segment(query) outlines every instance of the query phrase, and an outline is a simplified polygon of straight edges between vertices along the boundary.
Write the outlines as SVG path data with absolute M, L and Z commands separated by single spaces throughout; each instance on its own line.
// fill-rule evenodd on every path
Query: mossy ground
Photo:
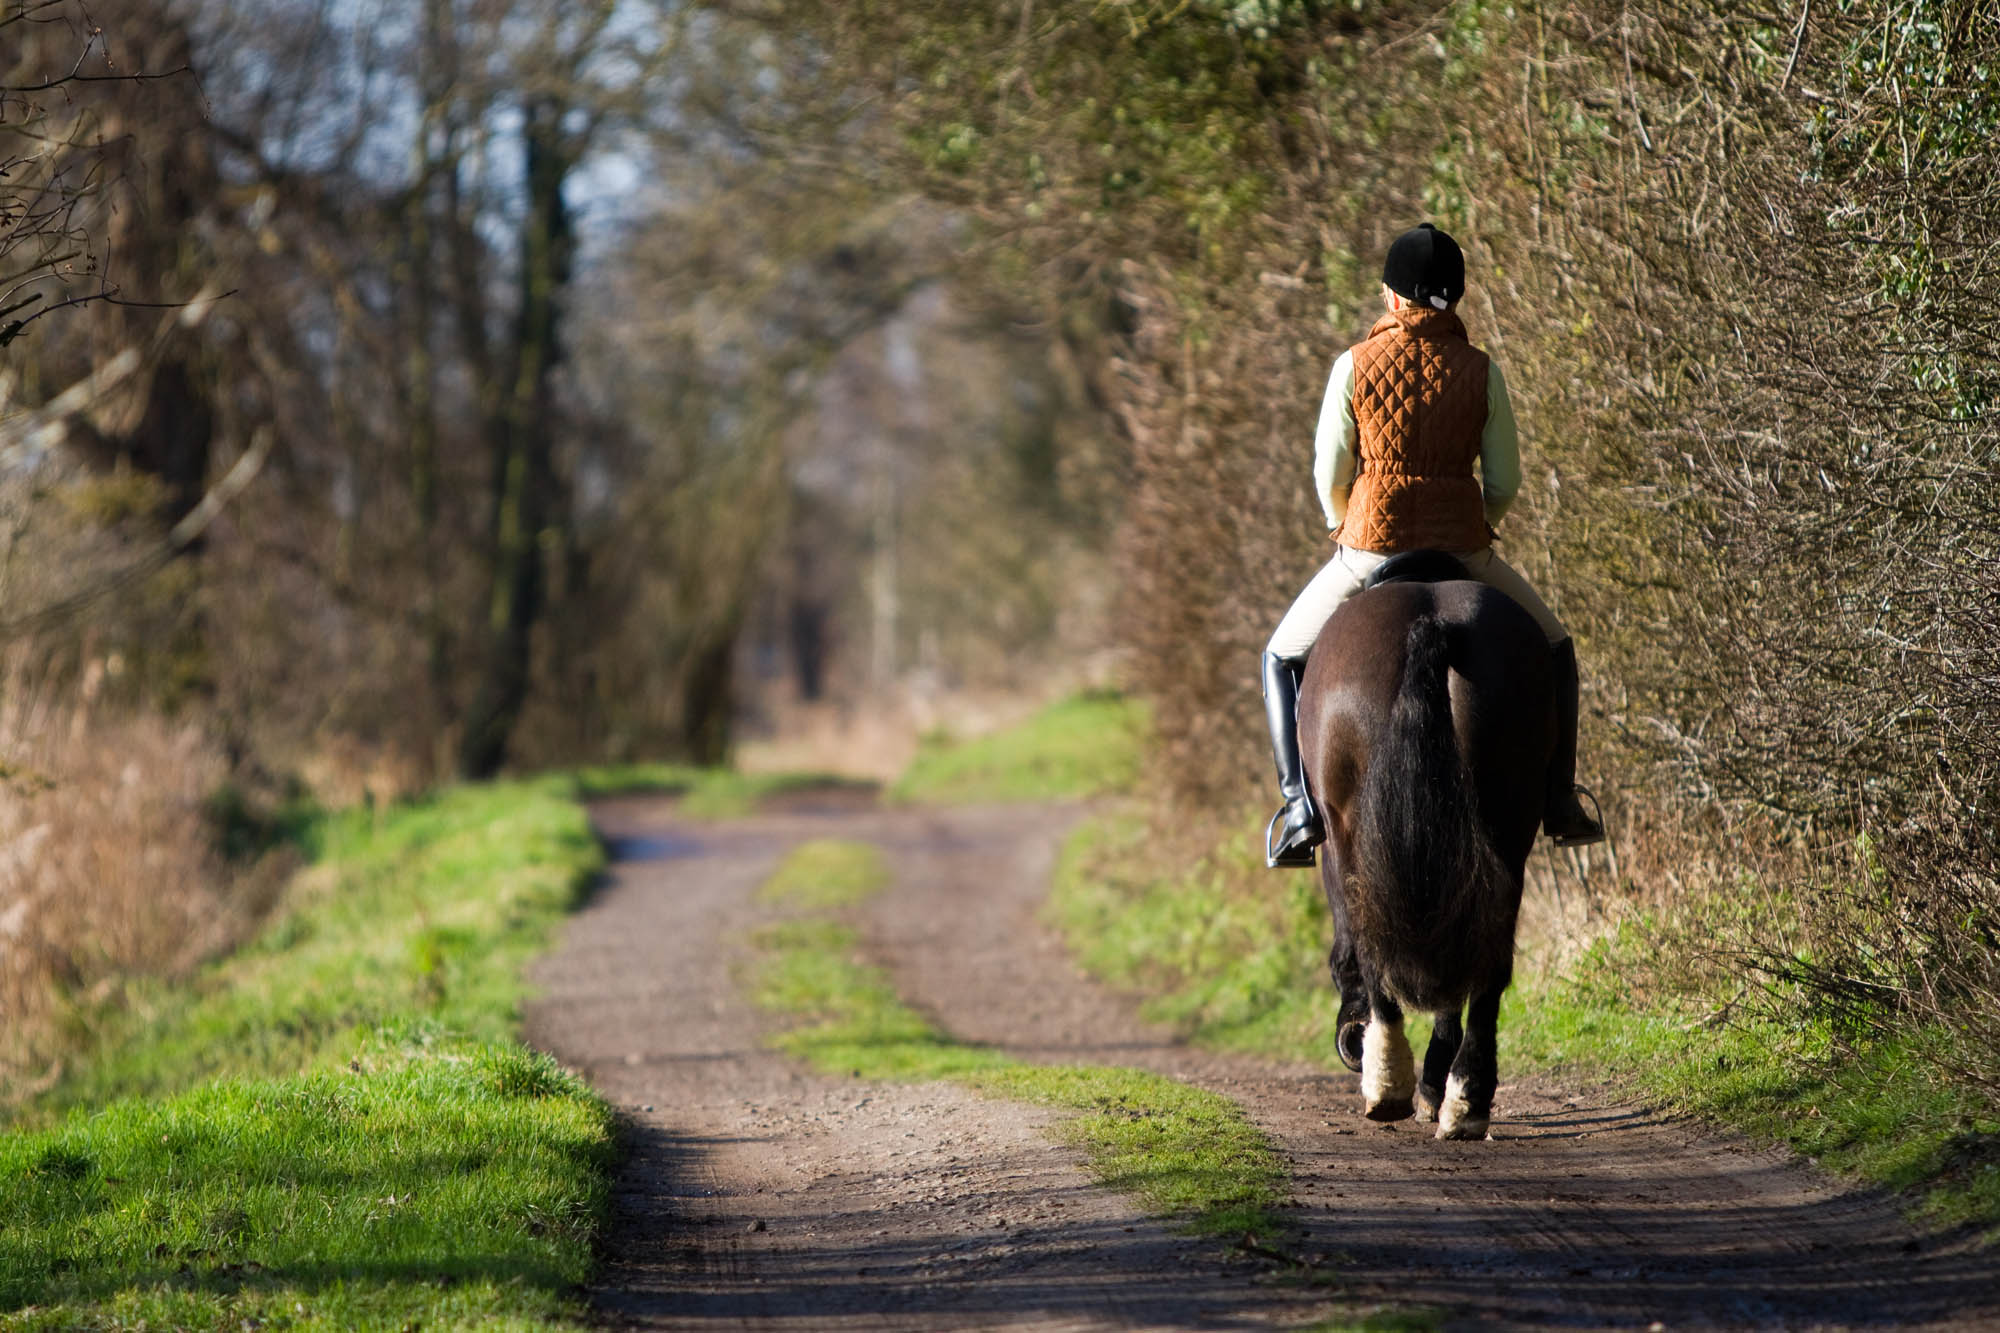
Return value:
M 791 850 L 776 872 L 759 887 L 758 898 L 767 903 L 808 911 L 836 909 L 862 901 L 887 885 L 889 870 L 880 850 L 869 844 L 840 839 L 814 839 Z

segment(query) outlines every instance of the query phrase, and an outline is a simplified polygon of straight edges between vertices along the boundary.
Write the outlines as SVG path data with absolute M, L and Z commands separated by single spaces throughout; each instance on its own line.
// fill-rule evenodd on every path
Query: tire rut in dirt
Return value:
M 792 814 L 706 827 L 675 822 L 666 801 L 607 801 L 593 811 L 608 845 L 625 853 L 534 975 L 542 993 L 527 1014 L 529 1039 L 585 1073 L 624 1113 L 630 1151 L 619 1178 L 607 1269 L 593 1299 L 609 1323 L 642 1328 L 952 1329 L 1236 1328 L 1300 1323 L 1320 1307 L 1314 1292 L 1257 1282 L 1260 1266 L 1162 1226 L 1092 1183 L 1076 1153 L 1047 1136 L 1052 1113 L 979 1097 L 950 1085 L 897 1085 L 814 1076 L 762 1046 L 770 1025 L 743 997 L 750 933 L 775 915 L 754 903 L 754 891 L 793 842 L 831 835 L 877 842 L 897 862 L 915 855 L 977 856 L 991 847 L 993 827 L 974 818 L 908 812 Z
M 1061 810 L 956 812 L 950 838 L 896 840 L 896 884 L 870 907 L 867 940 L 906 998 L 955 1034 L 1034 1060 L 1133 1064 L 1234 1096 L 1291 1163 L 1298 1232 L 1287 1243 L 1303 1257 L 1329 1260 L 1355 1297 L 1437 1306 L 1478 1327 L 1878 1327 L 1964 1329 L 2000 1327 L 2000 1265 L 1965 1239 L 1918 1234 L 1889 1199 L 1838 1184 L 1787 1156 L 1628 1105 L 1525 1078 L 1501 1084 L 1490 1142 L 1439 1143 L 1416 1121 L 1383 1127 L 1361 1119 L 1354 1075 L 1192 1049 L 1084 976 L 1039 916 L 1066 816 Z

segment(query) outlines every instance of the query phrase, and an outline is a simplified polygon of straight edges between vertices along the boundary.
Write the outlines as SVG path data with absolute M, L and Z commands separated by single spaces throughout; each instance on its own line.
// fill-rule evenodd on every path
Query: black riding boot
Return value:
M 1297 734 L 1297 707 L 1301 665 L 1268 652 L 1262 656 L 1262 686 L 1280 791 L 1286 803 L 1267 827 L 1267 865 L 1272 868 L 1310 867 L 1315 863 L 1313 848 L 1325 838 L 1324 829 L 1316 808 L 1307 791 Z
M 1555 695 L 1558 730 L 1556 747 L 1550 763 L 1543 828 L 1558 846 L 1581 846 L 1603 841 L 1605 834 L 1600 822 L 1584 809 L 1577 796 L 1584 790 L 1575 783 L 1576 748 L 1579 705 L 1579 681 L 1573 640 L 1566 639 L 1552 647 Z

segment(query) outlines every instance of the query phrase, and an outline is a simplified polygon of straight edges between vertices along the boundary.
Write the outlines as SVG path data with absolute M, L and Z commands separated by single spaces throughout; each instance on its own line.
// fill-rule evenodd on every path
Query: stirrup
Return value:
M 1581 784 L 1572 784 L 1572 795 L 1589 799 L 1597 831 L 1593 833 L 1561 836 L 1550 833 L 1553 844 L 1561 848 L 1582 847 L 1605 841 L 1606 835 L 1600 804 L 1592 791 Z
M 1289 802 L 1281 807 L 1268 823 L 1266 835 L 1267 868 L 1310 868 L 1316 864 L 1314 849 L 1318 844 L 1313 843 L 1301 848 L 1278 849 L 1275 840 L 1279 825 L 1291 808 Z

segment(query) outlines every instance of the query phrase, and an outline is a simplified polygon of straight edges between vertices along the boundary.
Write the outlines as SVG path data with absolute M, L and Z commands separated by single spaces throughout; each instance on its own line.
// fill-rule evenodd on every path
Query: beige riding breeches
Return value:
M 1327 621 L 1340 604 L 1361 590 L 1369 574 L 1390 555 L 1356 550 L 1342 546 L 1296 598 L 1267 644 L 1266 651 L 1289 660 L 1301 659 L 1307 654 Z M 1489 547 L 1472 553 L 1452 553 L 1465 565 L 1469 576 L 1501 591 L 1525 608 L 1541 627 L 1551 645 L 1569 638 L 1569 632 L 1523 577 Z

